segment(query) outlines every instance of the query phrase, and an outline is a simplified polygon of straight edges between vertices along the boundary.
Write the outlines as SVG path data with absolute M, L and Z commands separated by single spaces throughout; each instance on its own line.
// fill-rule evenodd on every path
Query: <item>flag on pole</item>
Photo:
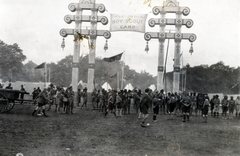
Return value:
M 121 60 L 121 59 L 123 52 L 121 53 L 116 55 L 108 58 L 103 58 L 104 61 L 109 62 L 113 62 L 117 60 Z
M 127 81 L 131 79 L 134 79 L 132 78 L 136 75 L 134 74 L 130 74 L 132 75 L 125 75 L 124 79 Z
M 111 77 L 109 78 L 116 78 L 117 77 L 117 73 L 114 74 L 109 76 Z
M 35 67 L 34 69 L 44 69 L 44 80 L 45 84 L 44 82 L 44 87 L 47 87 L 47 83 L 46 85 L 47 81 L 47 77 L 48 73 L 47 74 L 48 70 L 47 72 L 47 66 L 46 62 L 43 63 Z
M 34 69 L 40 69 L 45 68 L 45 62 L 35 67 Z

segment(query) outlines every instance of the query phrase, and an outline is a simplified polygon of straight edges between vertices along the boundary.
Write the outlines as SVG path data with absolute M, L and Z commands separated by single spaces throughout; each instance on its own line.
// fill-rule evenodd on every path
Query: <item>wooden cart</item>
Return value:
M 28 100 L 20 99 L 20 94 L 30 94 L 27 92 L 18 90 L 6 89 L 0 89 L 0 113 L 2 113 L 10 111 L 14 106 L 16 102 L 31 101 L 33 100 Z

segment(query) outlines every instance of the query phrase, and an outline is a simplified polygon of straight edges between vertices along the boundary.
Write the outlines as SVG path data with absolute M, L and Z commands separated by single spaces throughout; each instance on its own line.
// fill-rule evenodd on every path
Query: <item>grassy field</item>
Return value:
M 167 115 L 158 115 L 158 123 L 152 123 L 152 114 L 150 114 L 148 121 L 151 125 L 146 128 L 140 127 L 140 122 L 133 110 L 130 115 L 125 115 L 121 118 L 116 118 L 113 114 L 109 114 L 105 119 L 104 115 L 96 110 L 75 108 L 75 114 L 71 115 L 65 114 L 58 114 L 52 110 L 47 112 L 50 117 L 32 117 L 31 113 L 34 108 L 32 105 L 16 105 L 15 108 L 6 114 L 0 114 L 0 156 L 14 156 L 18 153 L 22 153 L 25 156 L 106 156 L 124 155 L 129 156 L 217 156 L 240 156 L 240 120 L 235 119 L 231 120 L 225 120 L 218 118 L 209 117 L 208 123 L 203 123 L 201 117 L 191 117 L 189 122 L 183 123 L 181 118 L 176 116 L 174 120 L 167 120 Z

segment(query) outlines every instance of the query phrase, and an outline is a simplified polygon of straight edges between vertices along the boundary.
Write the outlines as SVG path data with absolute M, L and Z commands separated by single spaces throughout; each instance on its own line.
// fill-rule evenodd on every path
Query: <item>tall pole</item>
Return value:
M 182 77 L 182 93 L 184 90 L 184 80 L 183 77 L 184 79 L 183 72 L 184 74 L 183 69 L 183 65 L 184 67 L 183 60 L 183 52 L 181 53 L 182 61 L 182 75 L 181 73 Z
M 165 93 L 167 91 L 167 87 L 166 76 L 166 70 L 167 60 L 169 48 L 169 43 L 170 39 L 168 39 L 167 48 L 166 56 L 165 59 L 165 63 L 164 76 L 164 87 Z
M 166 65 L 164 67 L 164 46 L 165 38 L 161 37 L 160 39 L 159 37 L 159 41 L 158 56 L 158 67 L 157 71 L 158 69 L 157 82 L 157 90 L 159 91 L 164 88 L 165 88 L 164 83 L 163 85 L 164 80 Z M 166 27 L 165 18 L 166 12 L 162 12 L 160 13 L 161 15 L 161 21 L 159 25 L 160 27 L 160 33 L 163 34 L 165 33 L 165 25 Z
M 174 67 L 173 72 L 174 70 L 173 77 L 173 92 L 179 92 L 180 73 L 180 58 L 181 42 L 181 38 L 177 38 L 179 37 L 175 38 L 175 43 L 174 60 Z M 181 29 L 182 23 L 180 22 L 178 23 L 176 23 L 175 28 L 175 33 L 176 35 L 180 35 L 181 33 Z M 176 21 L 182 21 L 181 16 L 182 12 L 180 12 L 180 7 L 178 7 L 178 11 L 176 13 Z
M 48 82 L 51 82 L 51 72 L 49 67 L 48 74 Z
M 119 91 L 120 90 L 119 85 L 119 72 L 117 72 L 117 91 Z
M 91 10 L 91 18 L 92 16 L 90 23 L 91 23 L 90 38 L 90 42 L 89 59 L 88 76 L 87 86 L 88 90 L 87 89 L 88 95 L 88 101 L 93 101 L 89 99 L 92 97 L 91 96 L 91 92 L 92 94 L 94 88 L 93 81 L 94 79 L 95 65 L 96 41 L 97 36 L 96 32 L 97 28 L 97 20 L 96 22 L 97 16 L 97 9 L 95 7 L 95 0 L 93 0 L 93 8 Z
M 78 80 L 79 67 L 79 63 L 80 47 L 80 41 L 77 41 L 75 40 L 78 36 L 78 34 L 74 34 L 74 39 L 73 53 L 73 57 L 72 74 L 72 82 L 71 80 L 72 87 L 74 94 L 74 106 L 77 106 L 78 104 L 78 84 L 79 78 Z M 81 28 L 82 24 L 81 20 L 77 20 L 76 22 L 75 20 L 75 30 L 76 30 L 81 33 Z M 81 19 L 82 15 L 82 9 L 80 9 L 76 11 L 76 17 L 80 17 Z M 81 0 L 79 0 L 79 3 L 81 3 Z
M 122 76 L 121 80 L 122 78 L 121 85 L 121 89 L 123 89 L 124 83 L 124 73 L 125 61 L 124 63 L 125 59 L 125 53 L 123 53 L 123 58 L 122 71 Z
M 187 67 L 185 70 L 185 80 L 184 87 L 184 91 L 186 91 L 186 87 L 187 79 Z
M 47 63 L 45 63 L 44 66 L 44 87 L 47 87 Z

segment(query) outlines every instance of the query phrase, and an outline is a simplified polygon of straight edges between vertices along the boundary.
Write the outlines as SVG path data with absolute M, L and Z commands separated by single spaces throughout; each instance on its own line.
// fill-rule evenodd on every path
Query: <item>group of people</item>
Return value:
M 190 93 L 184 92 L 180 94 L 176 93 L 170 93 L 165 94 L 164 90 L 159 91 L 161 92 L 155 91 L 154 92 L 148 88 L 143 92 L 140 90 L 122 90 L 118 91 L 112 90 L 107 91 L 103 89 L 102 91 L 98 90 L 94 90 L 92 94 L 92 106 L 94 109 L 96 108 L 105 113 L 105 117 L 110 112 L 115 114 L 118 117 L 124 114 L 130 114 L 130 106 L 133 105 L 136 113 L 138 113 L 138 118 L 142 118 L 142 126 L 145 126 L 145 121 L 149 115 L 149 111 L 152 111 L 153 115 L 153 122 L 157 122 L 157 115 L 161 113 L 162 114 L 167 114 L 169 115 L 168 119 L 173 119 L 174 115 L 182 116 L 184 122 L 189 121 L 191 115 L 200 116 L 203 118 L 203 122 L 207 122 L 209 112 L 213 117 L 219 117 L 220 112 L 220 108 L 222 108 L 222 118 L 227 119 L 225 118 L 233 119 L 233 112 L 236 111 L 236 118 L 240 118 L 240 95 L 235 99 L 231 96 L 229 100 L 227 94 L 223 99 L 219 99 L 219 95 L 215 95 L 210 99 L 207 94 L 199 93 Z
M 50 84 L 48 88 L 44 88 L 42 92 L 41 89 L 37 88 L 37 90 L 35 87 L 33 93 L 32 91 L 33 98 L 33 102 L 34 100 L 37 106 L 32 113 L 32 116 L 35 116 L 35 112 L 36 114 L 41 116 L 42 115 L 45 117 L 47 117 L 46 113 L 46 109 L 49 110 L 51 110 L 52 106 L 55 106 L 55 111 L 59 113 L 73 114 L 73 107 L 74 93 L 71 86 L 65 89 L 61 87 L 55 86 L 51 84 Z M 48 109 L 46 106 L 48 103 Z
M 130 114 L 130 107 L 133 102 L 135 100 L 135 104 L 139 105 L 140 97 L 141 95 L 140 96 L 137 92 L 135 96 L 133 92 L 129 90 L 128 91 L 126 90 L 127 89 L 118 91 L 114 90 L 108 90 L 102 89 L 101 91 L 99 90 L 95 90 L 93 91 L 91 96 L 92 102 L 91 101 L 93 109 L 99 109 L 99 111 L 104 112 L 106 117 L 109 111 L 113 113 L 118 117 L 120 117 L 124 114 Z M 133 100 L 133 95 L 136 98 Z M 139 98 L 137 99 L 136 99 L 137 96 Z
M 172 119 L 176 116 L 182 116 L 183 122 L 189 121 L 191 115 L 202 116 L 204 122 L 207 122 L 208 115 L 209 111 L 213 117 L 220 117 L 220 108 L 222 108 L 222 118 L 227 119 L 225 118 L 233 119 L 233 112 L 236 111 L 236 118 L 240 118 L 240 95 L 235 99 L 231 96 L 229 100 L 227 95 L 223 99 L 219 99 L 219 95 L 215 95 L 210 99 L 207 94 L 198 93 L 190 93 L 184 92 L 180 94 L 178 93 L 170 93 L 165 94 L 164 90 L 156 91 L 146 88 L 143 93 L 140 89 L 128 90 L 124 89 L 119 91 L 113 90 L 108 90 L 103 89 L 99 90 L 95 89 L 94 90 L 91 95 L 91 100 L 92 108 L 100 111 L 98 112 L 103 112 L 105 117 L 110 113 L 112 113 L 117 117 L 121 117 L 134 111 L 138 116 L 139 119 L 142 119 L 141 125 L 146 127 L 145 122 L 149 115 L 149 111 L 153 113 L 152 121 L 156 123 L 158 114 L 168 114 L 168 119 Z M 42 110 L 43 116 L 47 116 L 45 111 L 46 107 L 46 104 L 49 104 L 48 110 L 55 105 L 55 111 L 59 113 L 66 113 L 73 114 L 73 109 L 74 93 L 71 86 L 65 89 L 61 87 L 55 87 L 54 85 L 50 85 L 48 88 L 44 88 L 42 92 L 39 88 L 33 90 L 32 96 L 37 102 L 37 106 L 31 115 L 35 115 L 38 110 Z M 86 86 L 83 90 L 79 89 L 78 92 L 78 105 L 80 108 L 87 107 L 87 90 Z M 133 107 L 135 109 L 130 111 Z
M 11 83 L 9 83 L 8 86 L 5 87 L 5 89 L 13 89 Z M 4 88 L 4 84 L 1 84 L 0 82 L 0 89 L 3 89 Z

